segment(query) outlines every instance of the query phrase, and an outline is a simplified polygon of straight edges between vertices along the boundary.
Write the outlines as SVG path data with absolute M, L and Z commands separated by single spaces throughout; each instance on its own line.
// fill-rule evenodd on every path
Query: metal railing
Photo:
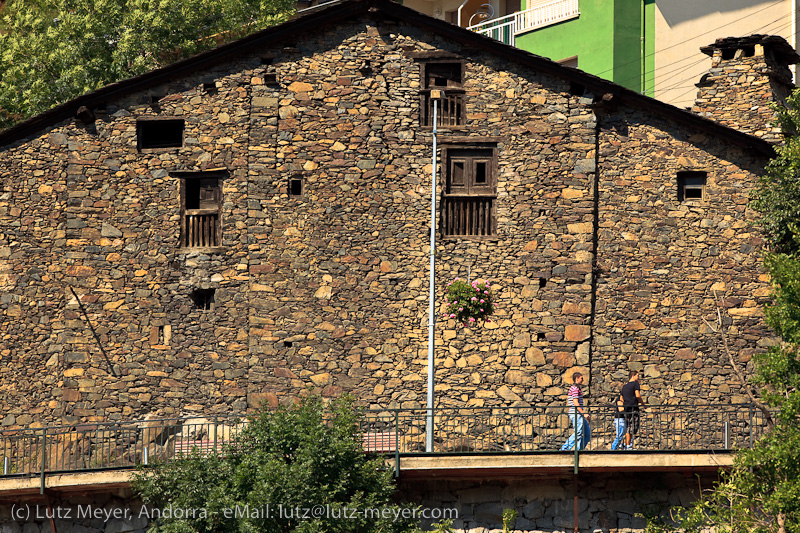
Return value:
M 224 453 L 225 446 L 240 432 L 245 422 L 242 417 L 219 417 L 169 419 L 8 430 L 0 431 L 0 451 L 3 456 L 3 475 L 41 475 L 62 472 L 129 468 L 156 460 L 168 460 L 195 450 L 200 454 Z M 434 453 L 451 454 L 494 453 L 556 453 L 572 432 L 566 406 L 533 406 L 516 408 L 468 408 L 434 409 Z M 760 411 L 748 405 L 695 405 L 686 407 L 652 406 L 641 412 L 640 428 L 634 440 L 637 451 L 721 451 L 750 446 L 763 432 L 766 425 Z M 426 409 L 364 410 L 359 433 L 366 451 L 398 455 L 425 454 Z M 586 407 L 590 415 L 591 437 L 585 451 L 609 450 L 615 435 L 612 407 Z
M 572 433 L 567 406 L 543 406 L 542 407 L 434 409 L 434 452 L 455 454 L 474 453 L 524 453 L 557 452 Z M 652 406 L 640 411 L 639 427 L 634 439 L 634 448 L 639 451 L 721 451 L 750 446 L 764 431 L 766 424 L 760 411 L 748 405 L 697 405 L 688 407 L 666 406 Z M 364 434 L 385 435 L 384 441 L 391 440 L 396 443 L 398 454 L 425 453 L 426 409 L 367 411 L 362 422 Z M 585 451 L 609 450 L 616 436 L 614 424 L 614 412 L 611 406 L 586 407 L 590 417 L 591 436 Z M 395 450 L 386 448 L 375 451 L 391 452 Z
M 220 453 L 225 445 L 243 426 L 239 418 L 232 417 L 164 419 L 115 423 L 104 423 L 11 430 L 0 431 L 0 451 L 3 457 L 3 475 L 52 473 L 103 469 L 129 468 L 155 460 L 170 459 L 197 449 L 199 453 Z
M 488 20 L 468 27 L 468 29 L 500 41 L 511 46 L 515 46 L 515 39 L 517 34 L 565 21 L 580 16 L 579 0 L 546 0 L 535 3 L 528 9 L 503 17 Z

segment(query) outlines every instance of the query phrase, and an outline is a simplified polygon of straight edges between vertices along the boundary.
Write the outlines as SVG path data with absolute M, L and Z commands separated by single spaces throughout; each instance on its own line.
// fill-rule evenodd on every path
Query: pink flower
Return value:
M 486 318 L 485 321 L 486 322 L 491 322 L 491 319 L 490 318 Z
M 471 322 L 475 322 L 475 319 L 472 317 L 470 317 L 469 320 Z
M 479 303 L 484 303 L 484 300 L 482 299 L 480 299 Z
M 455 318 L 456 316 L 455 314 L 451 314 L 450 317 L 451 318 Z
M 488 291 L 484 291 L 484 292 L 487 296 L 489 293 Z
M 483 310 L 481 307 L 480 312 L 484 312 L 484 308 Z
M 459 312 L 463 311 L 463 307 L 461 307 L 460 309 L 459 307 Z
M 477 301 L 477 298 L 476 297 L 472 297 L 471 300 L 472 301 Z

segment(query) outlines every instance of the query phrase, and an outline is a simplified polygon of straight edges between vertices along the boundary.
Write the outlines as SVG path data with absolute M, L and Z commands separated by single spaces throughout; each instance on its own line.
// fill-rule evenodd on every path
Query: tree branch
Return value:
M 773 429 L 775 424 L 774 420 L 768 406 L 759 400 L 755 395 L 748 384 L 748 382 L 735 360 L 732 352 L 730 349 L 722 320 L 722 306 L 714 291 L 716 307 L 718 328 L 716 330 L 704 317 L 703 320 L 710 329 L 720 335 L 722 342 L 723 348 L 728 358 L 728 360 L 750 401 L 761 411 L 767 423 L 769 431 Z

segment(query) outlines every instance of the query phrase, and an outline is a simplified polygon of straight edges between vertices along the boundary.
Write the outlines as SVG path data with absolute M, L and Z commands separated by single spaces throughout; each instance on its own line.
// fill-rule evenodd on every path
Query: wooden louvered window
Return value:
M 478 147 L 443 147 L 443 155 L 445 182 L 440 217 L 442 234 L 446 237 L 486 237 L 496 235 L 496 186 L 497 164 L 496 148 Z
M 181 199 L 182 208 L 181 221 L 181 247 L 186 248 L 205 248 L 218 247 L 222 245 L 221 232 L 222 183 L 221 177 L 194 176 L 182 178 Z
M 463 84 L 464 72 L 464 64 L 460 62 L 428 62 L 421 65 L 421 77 L 423 81 L 423 87 L 421 97 L 421 121 L 423 126 L 433 126 L 433 101 L 431 97 L 431 90 L 438 90 L 442 95 L 437 104 L 437 127 L 460 126 L 465 124 L 464 88 Z

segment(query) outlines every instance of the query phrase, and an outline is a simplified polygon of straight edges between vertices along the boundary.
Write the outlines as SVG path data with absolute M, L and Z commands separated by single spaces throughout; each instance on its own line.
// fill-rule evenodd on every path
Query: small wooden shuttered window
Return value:
M 440 215 L 442 236 L 459 237 L 481 237 L 496 235 L 496 185 L 497 163 L 496 148 L 473 148 L 447 147 L 442 150 L 445 164 L 445 184 Z
M 222 245 L 221 232 L 222 180 L 220 176 L 212 177 L 200 175 L 187 176 L 182 179 L 181 196 L 182 203 L 181 230 L 181 246 L 185 248 L 201 248 L 218 247 Z
M 442 96 L 437 103 L 437 126 L 459 126 L 465 124 L 464 91 L 463 83 L 464 69 L 464 64 L 460 62 L 428 62 L 421 65 L 423 85 L 421 104 L 422 108 L 421 125 L 428 126 L 433 126 L 433 101 L 431 97 L 431 90 L 441 90 Z

